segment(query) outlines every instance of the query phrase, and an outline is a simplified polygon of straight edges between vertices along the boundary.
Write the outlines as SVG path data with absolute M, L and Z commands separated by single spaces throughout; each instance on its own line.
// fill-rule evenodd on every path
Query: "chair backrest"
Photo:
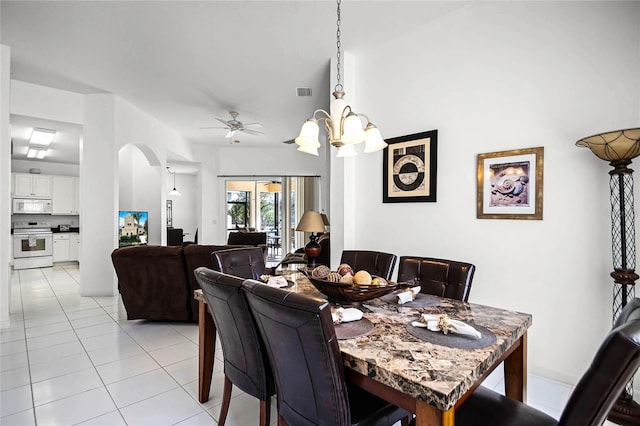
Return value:
M 289 425 L 343 425 L 350 424 L 350 411 L 341 355 L 336 338 L 329 305 L 327 301 L 267 286 L 252 280 L 246 280 L 243 285 L 247 299 L 266 347 L 277 386 L 278 415 Z
M 354 271 L 364 270 L 374 275 L 390 280 L 394 269 L 397 257 L 396 255 L 382 252 L 361 250 L 343 250 L 340 263 L 345 263 L 350 265 Z
M 405 256 L 400 257 L 397 282 L 415 281 L 416 285 L 420 285 L 422 293 L 437 295 L 437 296 L 455 299 L 467 302 L 468 300 L 475 271 L 475 267 L 473 264 L 450 260 L 425 257 Z
M 223 350 L 225 375 L 230 379 L 232 383 L 243 391 L 261 400 L 265 400 L 276 392 L 271 370 L 265 350 L 242 288 L 243 279 L 222 273 L 203 267 L 198 267 L 195 272 L 195 276 L 202 290 L 212 315 Z
M 262 249 L 258 247 L 249 247 L 247 248 L 239 248 L 217 251 L 212 254 L 217 270 L 224 273 L 247 279 L 259 279 L 261 275 L 265 274 L 266 268 Z
M 250 245 L 255 246 L 262 245 L 266 245 L 267 241 L 267 232 L 241 232 L 229 232 L 228 239 L 227 243 L 233 245 Z
M 559 420 L 559 425 L 569 426 L 588 425 L 599 425 L 603 423 L 615 402 L 621 394 L 626 384 L 633 376 L 640 365 L 640 299 L 636 298 L 628 303 L 622 311 L 613 329 L 607 336 L 597 352 L 590 366 L 579 381 L 569 399 Z

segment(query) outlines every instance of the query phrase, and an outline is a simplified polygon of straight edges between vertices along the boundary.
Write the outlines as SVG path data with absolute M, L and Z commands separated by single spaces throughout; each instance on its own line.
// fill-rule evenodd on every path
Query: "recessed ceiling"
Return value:
M 27 151 L 29 146 L 29 140 L 34 127 L 55 130 L 56 134 L 54 139 L 48 149 L 46 158 L 43 161 L 59 163 L 79 164 L 79 154 L 80 140 L 82 136 L 82 126 L 75 124 L 49 120 L 12 114 L 10 117 L 11 127 L 12 149 L 12 159 L 27 160 Z M 28 159 L 34 161 L 39 160 Z

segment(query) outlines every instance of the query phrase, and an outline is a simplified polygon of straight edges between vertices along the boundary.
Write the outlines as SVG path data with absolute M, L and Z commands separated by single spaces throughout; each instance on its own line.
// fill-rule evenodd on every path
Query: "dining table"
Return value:
M 527 353 L 527 331 L 532 323 L 532 316 L 526 313 L 419 293 L 414 301 L 400 305 L 394 292 L 384 296 L 343 307 L 355 307 L 363 313 L 362 320 L 335 325 L 346 377 L 348 381 L 414 414 L 416 426 L 437 425 L 453 426 L 455 422 L 455 411 L 492 371 L 503 364 L 505 396 L 526 403 Z M 215 340 L 215 327 L 201 291 L 196 289 L 193 296 L 200 302 L 200 328 L 199 397 L 200 403 L 208 400 L 213 367 Z M 445 315 L 450 319 L 462 321 L 479 331 L 480 338 L 474 339 L 452 333 L 447 334 L 413 326 L 422 314 Z M 291 284 L 286 290 L 324 299 L 328 298 L 316 289 L 306 276 L 295 269 L 279 271 Z

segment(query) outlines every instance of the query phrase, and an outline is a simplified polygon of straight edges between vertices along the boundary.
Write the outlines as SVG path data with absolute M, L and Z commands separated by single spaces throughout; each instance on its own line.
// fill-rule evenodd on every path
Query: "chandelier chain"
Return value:
M 341 77 L 341 6 L 341 0 L 337 0 L 337 30 L 336 34 L 337 58 L 337 79 L 336 90 L 342 90 Z

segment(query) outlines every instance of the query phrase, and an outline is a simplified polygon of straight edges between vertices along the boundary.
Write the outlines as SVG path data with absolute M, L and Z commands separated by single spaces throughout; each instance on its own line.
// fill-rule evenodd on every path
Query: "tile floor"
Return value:
M 0 329 L 0 424 L 5 426 L 50 425 L 216 425 L 220 406 L 223 377 L 220 352 L 217 348 L 210 401 L 202 405 L 197 400 L 198 324 L 148 322 L 140 320 L 128 321 L 119 297 L 79 297 L 79 270 L 77 265 L 64 265 L 49 268 L 14 271 L 12 275 L 12 314 L 10 326 Z M 557 418 L 571 390 L 571 386 L 531 374 L 528 379 L 528 400 L 530 404 Z M 259 409 L 257 400 L 234 388 L 227 425 L 256 425 Z M 501 373 L 497 371 L 484 382 L 488 387 L 503 389 Z M 275 425 L 276 406 L 273 400 L 271 424 Z

